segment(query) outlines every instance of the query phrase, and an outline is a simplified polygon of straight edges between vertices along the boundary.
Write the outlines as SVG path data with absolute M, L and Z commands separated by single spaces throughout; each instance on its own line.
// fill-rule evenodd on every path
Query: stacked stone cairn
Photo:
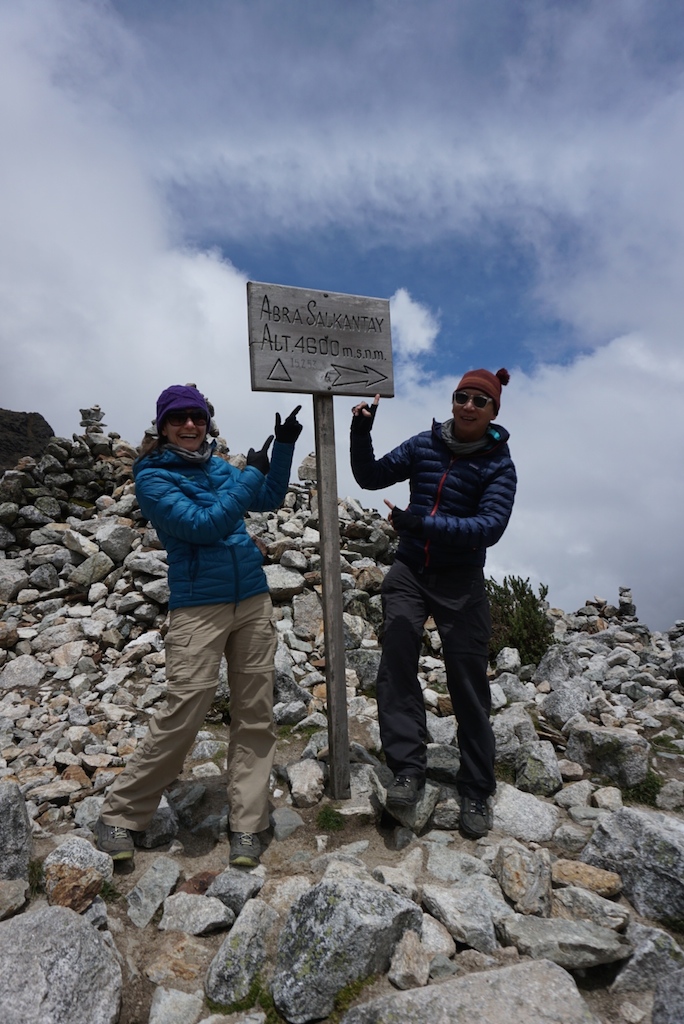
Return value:
M 352 798 L 333 802 L 327 792 L 328 754 L 315 459 L 305 459 L 280 511 L 247 515 L 248 530 L 264 555 L 278 634 L 275 714 L 280 736 L 272 784 L 272 817 L 262 864 L 252 872 L 227 868 L 225 765 L 229 681 L 223 672 L 212 713 L 149 829 L 138 836 L 135 864 L 116 868 L 91 842 L 104 793 L 144 735 L 151 715 L 165 698 L 164 639 L 168 595 L 166 554 L 137 505 L 130 471 L 137 451 L 114 433 L 104 434 L 100 408 L 82 410 L 82 435 L 52 439 L 41 459 L 26 458 L 0 479 L 0 1020 L 5 1024 L 218 1023 L 282 1020 L 297 1024 L 332 1017 L 347 1024 L 470 1020 L 547 1024 L 673 1024 L 684 1021 L 684 621 L 660 634 L 638 622 L 630 591 L 623 587 L 616 607 L 596 597 L 573 615 L 548 608 L 556 640 L 538 665 L 522 665 L 517 650 L 503 649 L 490 673 L 499 785 L 491 805 L 492 831 L 476 843 L 458 834 L 456 723 L 447 693 L 439 636 L 427 622 L 420 671 L 430 737 L 427 786 L 417 808 L 393 818 L 384 807 L 390 774 L 383 763 L 373 690 L 379 658 L 380 587 L 397 545 L 389 523 L 351 497 L 339 501 Z

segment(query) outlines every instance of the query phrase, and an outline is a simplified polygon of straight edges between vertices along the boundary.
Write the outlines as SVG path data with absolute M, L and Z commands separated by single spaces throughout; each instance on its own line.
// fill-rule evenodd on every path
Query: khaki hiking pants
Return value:
M 231 831 L 257 833 L 268 826 L 268 784 L 275 751 L 276 738 L 272 715 L 276 632 L 271 620 L 272 606 L 268 592 L 239 602 L 174 609 L 170 613 L 170 627 L 166 637 L 167 707 L 154 715 L 148 732 L 109 791 L 100 813 L 104 822 L 142 832 L 150 823 L 162 794 L 181 772 L 184 760 L 205 718 L 216 692 L 221 655 L 227 658 L 231 718 L 228 753 L 227 786 Z

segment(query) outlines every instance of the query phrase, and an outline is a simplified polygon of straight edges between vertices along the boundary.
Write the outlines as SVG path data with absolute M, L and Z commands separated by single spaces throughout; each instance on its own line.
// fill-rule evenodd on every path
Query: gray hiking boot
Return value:
M 133 832 L 127 828 L 106 824 L 100 818 L 94 828 L 97 849 L 108 854 L 114 860 L 123 860 L 132 858 L 134 854 Z
M 236 832 L 232 835 L 230 847 L 230 852 L 229 863 L 232 866 L 247 867 L 256 867 L 259 863 L 261 852 L 261 845 L 257 834 Z
M 425 786 L 425 780 L 416 776 L 401 774 L 397 774 L 393 782 L 387 790 L 387 795 L 386 802 L 388 806 L 405 807 L 411 807 L 416 804 Z
M 461 800 L 460 817 L 460 830 L 467 838 L 478 839 L 487 835 L 490 827 L 489 814 L 486 800 L 464 796 Z

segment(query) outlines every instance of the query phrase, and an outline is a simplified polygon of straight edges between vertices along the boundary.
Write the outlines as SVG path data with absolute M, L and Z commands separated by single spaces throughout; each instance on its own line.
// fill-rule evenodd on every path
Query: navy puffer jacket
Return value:
M 142 512 L 155 528 L 167 552 L 169 569 L 170 608 L 237 602 L 268 591 L 261 553 L 247 532 L 243 518 L 246 511 L 265 511 L 277 508 L 283 501 L 288 485 L 294 445 L 275 442 L 269 471 L 266 477 L 253 466 L 242 471 L 215 455 L 205 463 L 194 463 L 165 448 L 139 459 L 134 465 L 136 495 Z
M 505 530 L 511 514 L 517 485 L 516 474 L 507 443 L 510 434 L 498 424 L 491 424 L 487 433 L 489 443 L 486 448 L 472 455 L 456 457 L 442 440 L 440 423 L 433 421 L 432 429 L 413 436 L 381 458 L 375 459 L 370 434 L 351 432 L 351 461 L 354 478 L 363 489 L 378 490 L 408 479 L 410 484 L 410 512 L 423 518 L 422 531 L 417 535 L 402 534 L 396 558 L 417 570 L 443 571 L 463 566 L 485 566 L 486 548 L 498 542 Z

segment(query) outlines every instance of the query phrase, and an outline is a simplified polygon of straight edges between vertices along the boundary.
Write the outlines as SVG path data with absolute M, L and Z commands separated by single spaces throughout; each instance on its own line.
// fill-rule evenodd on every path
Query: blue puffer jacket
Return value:
M 162 449 L 138 460 L 133 467 L 137 499 L 143 513 L 155 528 L 168 554 L 170 597 L 169 608 L 221 603 L 235 603 L 268 590 L 260 551 L 247 532 L 243 518 L 245 512 L 273 510 L 283 502 L 287 489 L 295 445 L 275 442 L 267 477 L 252 466 L 240 471 L 216 455 L 204 463 L 191 463 L 168 449 Z
M 486 548 L 497 543 L 503 534 L 510 518 L 517 484 L 516 474 L 507 443 L 509 434 L 503 427 L 492 423 L 488 429 L 489 446 L 470 456 L 456 457 L 442 440 L 440 423 L 434 421 L 432 429 L 411 437 L 379 460 L 375 460 L 370 434 L 351 433 L 351 468 L 357 483 L 365 489 L 377 490 L 405 480 L 410 481 L 410 512 L 423 518 L 422 531 L 417 535 L 401 534 L 396 558 L 417 570 L 443 571 L 463 566 L 485 566 Z

